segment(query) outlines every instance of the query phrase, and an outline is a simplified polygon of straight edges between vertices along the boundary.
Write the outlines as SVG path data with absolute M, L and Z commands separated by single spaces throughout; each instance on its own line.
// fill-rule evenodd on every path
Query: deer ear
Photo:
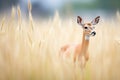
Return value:
M 83 25 L 83 22 L 81 17 L 79 16 L 77 16 L 77 22 L 79 25 Z
M 99 22 L 100 16 L 98 16 L 91 22 L 93 26 L 94 25 L 95 25 Z

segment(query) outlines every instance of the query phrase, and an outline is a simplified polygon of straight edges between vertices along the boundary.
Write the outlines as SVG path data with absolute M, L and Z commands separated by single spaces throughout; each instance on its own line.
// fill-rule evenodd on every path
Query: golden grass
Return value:
M 79 43 L 81 42 L 82 34 L 82 30 L 80 26 L 75 23 L 72 19 L 68 20 L 61 20 L 57 12 L 53 20 L 46 21 L 42 21 L 40 20 L 36 22 L 33 23 L 33 21 L 31 13 L 29 11 L 29 19 L 27 20 L 23 18 L 22 20 L 21 16 L 21 12 L 19 6 L 17 9 L 18 19 L 15 18 L 15 8 L 12 9 L 12 16 L 10 17 L 3 17 L 3 19 L 0 19 L 0 72 L 0 80 L 80 80 L 84 78 L 86 80 L 119 80 L 120 78 L 120 70 L 119 72 L 120 64 L 120 16 L 118 11 L 116 19 L 107 21 L 101 20 L 99 24 L 97 25 L 96 26 L 96 30 L 97 34 L 95 37 L 91 37 L 89 49 L 90 53 L 90 58 L 88 62 L 84 71 L 84 75 L 83 75 L 78 64 L 75 68 L 73 63 L 71 59 L 67 59 L 63 61 L 62 62 L 60 58 L 58 58 L 58 53 L 61 46 L 65 44 L 72 43 Z M 29 9 L 31 9 L 30 5 L 29 4 Z

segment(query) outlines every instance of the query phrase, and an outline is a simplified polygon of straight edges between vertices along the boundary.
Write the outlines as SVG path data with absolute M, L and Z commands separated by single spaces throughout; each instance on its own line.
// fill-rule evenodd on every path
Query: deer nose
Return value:
M 94 31 L 90 34 L 93 36 L 97 35 L 96 34 L 96 32 Z

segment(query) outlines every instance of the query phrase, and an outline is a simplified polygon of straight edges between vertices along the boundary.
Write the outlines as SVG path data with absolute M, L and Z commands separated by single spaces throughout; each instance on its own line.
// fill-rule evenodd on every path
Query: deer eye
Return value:
M 88 27 L 84 27 L 84 29 L 88 29 Z

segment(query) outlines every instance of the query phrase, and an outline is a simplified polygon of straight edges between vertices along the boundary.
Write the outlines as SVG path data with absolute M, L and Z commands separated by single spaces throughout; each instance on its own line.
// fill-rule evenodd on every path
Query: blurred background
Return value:
M 56 10 L 61 14 L 59 15 L 63 17 L 74 16 L 80 15 L 85 16 L 95 16 L 100 15 L 106 17 L 112 17 L 114 13 L 115 14 L 117 10 L 120 10 L 120 0 L 31 0 L 32 8 L 32 13 L 34 17 L 41 17 L 43 18 L 53 16 Z M 0 0 L 0 12 L 4 12 L 12 10 L 10 9 L 13 5 L 14 6 L 20 5 L 22 12 L 26 14 L 27 12 L 28 14 L 27 4 L 28 0 Z

